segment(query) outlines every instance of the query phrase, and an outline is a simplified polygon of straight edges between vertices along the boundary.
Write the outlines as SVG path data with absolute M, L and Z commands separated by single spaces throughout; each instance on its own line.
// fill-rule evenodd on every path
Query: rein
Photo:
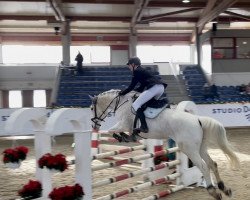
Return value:
M 119 106 L 120 100 L 120 95 L 115 96 L 112 100 L 104 110 L 98 118 L 97 114 L 97 110 L 96 108 L 98 97 L 93 103 L 94 107 L 94 111 L 95 115 L 92 119 L 91 117 L 91 121 L 95 123 L 95 125 L 101 126 L 102 125 L 97 122 L 100 121 L 104 121 L 104 120 L 110 113 L 114 113 L 123 105 L 127 102 L 128 102 L 128 99 L 121 104 Z M 114 109 L 115 110 L 107 112 L 107 113 L 108 114 L 104 115 L 107 110 L 108 110 L 110 106 L 115 100 L 115 104 Z

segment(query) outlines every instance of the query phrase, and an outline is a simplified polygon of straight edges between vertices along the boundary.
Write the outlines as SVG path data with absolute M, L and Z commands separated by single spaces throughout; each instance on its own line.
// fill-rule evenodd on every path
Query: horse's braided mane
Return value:
M 116 93 L 115 94 L 119 92 L 121 90 L 117 89 L 113 89 L 109 90 L 99 94 L 98 96 L 102 96 L 112 94 Z
M 98 95 L 99 97 L 108 95 L 112 95 L 113 94 L 118 95 L 118 92 L 122 91 L 119 89 L 112 89 L 101 93 Z M 139 93 L 135 91 L 130 91 L 132 92 L 127 93 L 133 95 Z

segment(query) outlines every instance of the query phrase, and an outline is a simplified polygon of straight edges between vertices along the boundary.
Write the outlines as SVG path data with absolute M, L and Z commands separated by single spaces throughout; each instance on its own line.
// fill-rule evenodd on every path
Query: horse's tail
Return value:
M 217 141 L 217 143 L 221 149 L 230 161 L 232 167 L 234 168 L 238 168 L 240 167 L 239 160 L 227 138 L 225 129 L 221 123 L 217 121 L 212 118 L 208 117 L 199 117 L 200 123 L 201 121 L 202 128 L 204 132 L 204 136 L 208 141 L 211 140 Z

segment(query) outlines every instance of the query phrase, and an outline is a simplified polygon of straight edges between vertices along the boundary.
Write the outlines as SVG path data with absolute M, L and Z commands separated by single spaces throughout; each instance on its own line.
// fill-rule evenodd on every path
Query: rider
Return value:
M 133 75 L 132 78 L 131 82 L 127 89 L 124 90 L 119 92 L 119 95 L 124 95 L 128 93 L 134 89 L 138 82 L 141 85 L 136 89 L 135 90 L 141 93 L 137 99 L 136 99 L 132 105 L 132 109 L 136 112 L 136 116 L 140 119 L 141 123 L 141 127 L 138 129 L 134 129 L 134 132 L 142 132 L 146 133 L 148 132 L 148 128 L 143 111 L 144 111 L 141 106 L 147 102 L 151 99 L 154 98 L 158 100 L 164 92 L 164 91 L 167 86 L 167 84 L 163 82 L 160 78 L 154 75 L 149 71 L 141 67 L 141 62 L 139 58 L 137 57 L 133 57 L 128 60 L 127 64 Z

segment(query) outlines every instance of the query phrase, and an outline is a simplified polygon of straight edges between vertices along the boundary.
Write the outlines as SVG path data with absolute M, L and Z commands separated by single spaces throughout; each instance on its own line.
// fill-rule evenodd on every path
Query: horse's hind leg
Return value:
M 197 154 L 196 152 L 187 153 L 187 155 L 194 164 L 195 165 L 199 168 L 204 177 L 206 181 L 207 186 L 208 184 L 207 190 L 210 195 L 214 197 L 214 199 L 218 200 L 222 200 L 222 196 L 221 193 L 217 192 L 216 188 L 213 186 L 209 168 L 205 161 L 203 160 L 202 159 L 198 151 L 197 150 Z
M 202 145 L 201 148 L 200 154 L 201 154 L 202 159 L 206 162 L 208 166 L 213 172 L 216 178 L 218 187 L 221 191 L 223 191 L 224 194 L 230 197 L 232 196 L 232 192 L 231 189 L 226 187 L 219 174 L 217 163 L 214 161 L 212 159 L 209 154 L 208 154 L 206 145 Z

